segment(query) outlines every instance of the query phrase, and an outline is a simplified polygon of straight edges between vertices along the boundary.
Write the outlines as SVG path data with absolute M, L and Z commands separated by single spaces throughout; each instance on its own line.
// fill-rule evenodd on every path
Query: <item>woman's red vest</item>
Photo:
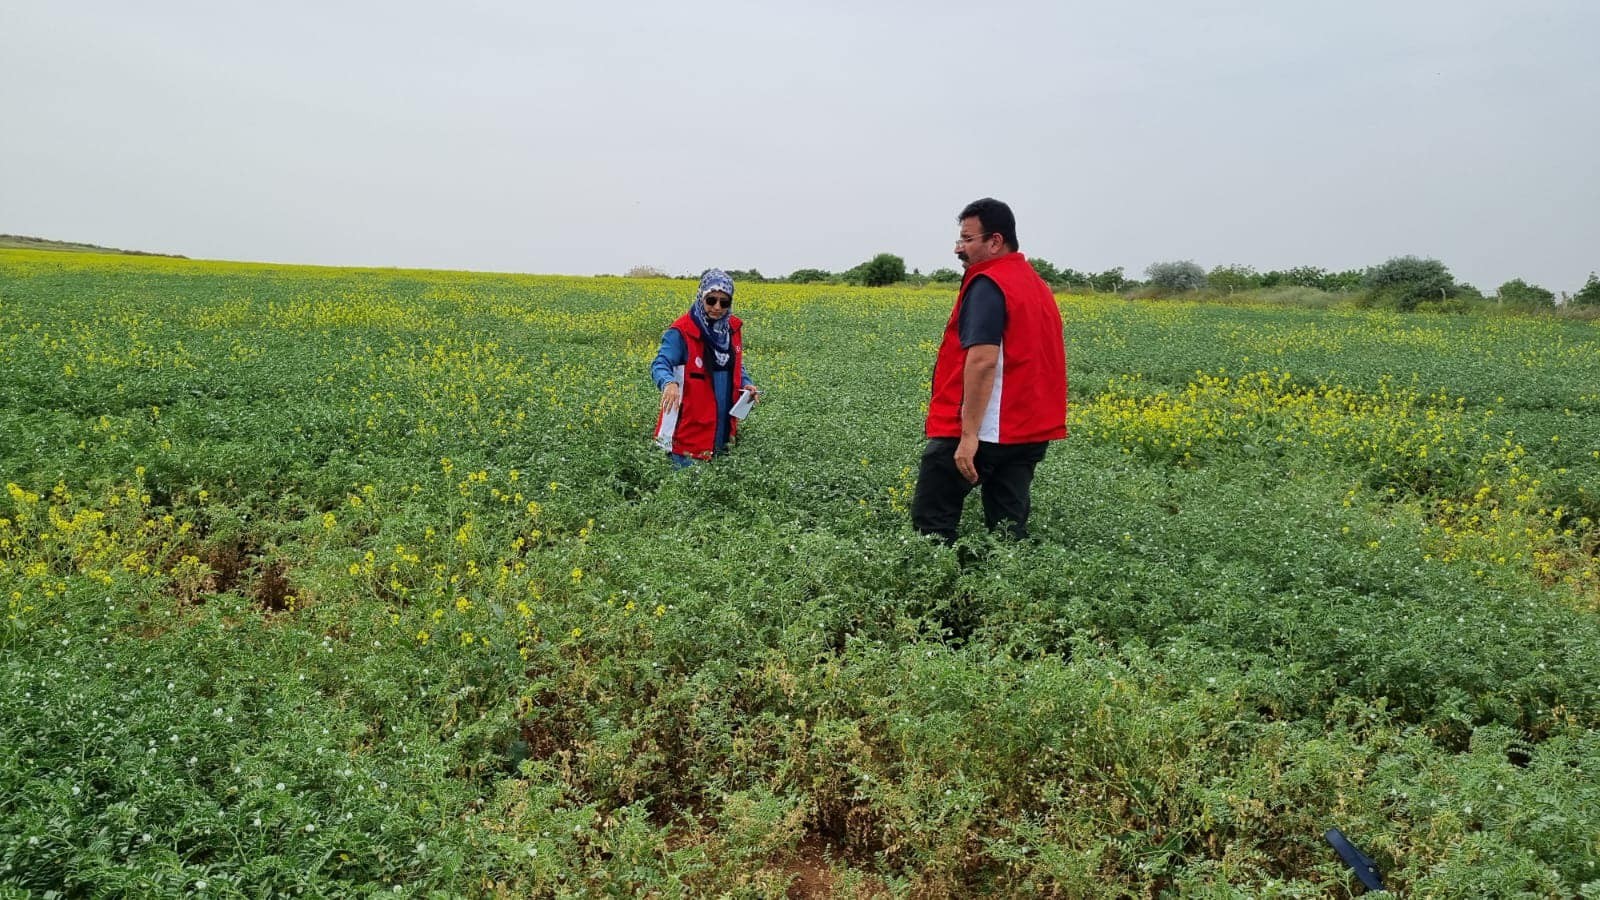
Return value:
M 674 381 L 680 385 L 680 407 L 675 413 L 662 413 L 657 420 L 656 443 L 673 453 L 707 460 L 714 452 L 718 410 L 711 369 L 706 365 L 706 348 L 698 326 L 687 312 L 671 325 L 684 338 L 687 362 L 674 368 Z M 738 391 L 742 376 L 742 321 L 730 313 L 732 390 Z M 732 440 L 737 430 L 738 420 L 730 417 L 728 439 Z
M 982 441 L 1013 445 L 1066 438 L 1067 376 L 1062 318 L 1053 294 L 1020 252 L 1012 252 L 969 267 L 947 324 L 936 361 L 926 427 L 927 438 L 960 438 L 966 352 L 959 344 L 959 315 L 968 286 L 977 275 L 991 278 L 1004 295 L 1007 317 L 989 404 L 978 437 Z

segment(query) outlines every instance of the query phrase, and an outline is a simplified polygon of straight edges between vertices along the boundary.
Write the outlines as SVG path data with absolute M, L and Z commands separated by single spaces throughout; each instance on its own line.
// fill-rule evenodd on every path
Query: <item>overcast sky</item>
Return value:
M 1595 0 L 1132 0 L 1128 2 L 590 2 L 77 2 L 0 0 L 0 231 L 211 258 L 587 274 L 651 265 L 677 274 L 717 266 L 781 275 L 801 266 L 840 271 L 884 250 L 925 271 L 954 264 L 955 215 L 966 202 L 989 194 L 1014 206 L 1023 251 L 1083 271 L 1122 266 L 1133 275 L 1155 260 L 1355 269 L 1404 253 L 1436 257 L 1485 291 L 1514 276 L 1572 292 L 1600 262 L 1600 3 Z

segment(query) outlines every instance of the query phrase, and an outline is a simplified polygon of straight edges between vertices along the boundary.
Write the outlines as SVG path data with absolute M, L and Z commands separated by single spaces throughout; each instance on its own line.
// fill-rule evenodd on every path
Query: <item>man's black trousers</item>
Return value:
M 929 438 L 922 459 L 911 512 L 913 526 L 921 533 L 935 535 L 948 543 L 955 543 L 964 500 L 975 486 L 980 490 L 986 525 L 991 530 L 1000 530 L 1019 540 L 1028 536 L 1027 524 L 1031 508 L 1031 484 L 1037 464 L 1044 458 L 1048 443 L 1006 444 L 980 442 L 975 459 L 979 485 L 970 484 L 956 468 L 953 455 L 959 442 L 956 438 Z

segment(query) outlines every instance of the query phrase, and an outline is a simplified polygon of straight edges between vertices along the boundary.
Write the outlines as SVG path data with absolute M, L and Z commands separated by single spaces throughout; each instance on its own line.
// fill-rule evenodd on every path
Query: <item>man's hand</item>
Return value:
M 662 390 L 660 405 L 660 411 L 664 414 L 673 412 L 679 409 L 681 389 L 677 382 L 668 382 Z
M 989 403 L 1000 353 L 1000 346 L 996 344 L 977 344 L 967 349 L 963 367 L 963 399 L 961 407 L 962 434 L 954 458 L 958 471 L 970 484 L 977 484 L 979 480 L 975 465 L 975 458 L 979 445 L 979 436 Z
M 955 465 L 960 473 L 969 483 L 976 484 L 979 478 L 975 465 L 975 457 L 979 444 L 977 437 L 962 437 L 957 446 L 954 456 Z

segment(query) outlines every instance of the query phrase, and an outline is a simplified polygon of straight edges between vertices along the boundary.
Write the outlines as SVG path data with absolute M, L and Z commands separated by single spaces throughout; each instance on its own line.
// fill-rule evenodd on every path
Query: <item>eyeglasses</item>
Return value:
M 732 301 L 731 297 L 718 297 L 709 295 L 703 298 L 703 303 L 708 307 L 715 306 L 725 308 L 731 308 Z
M 976 235 L 966 236 L 968 235 L 958 235 L 957 243 L 963 245 L 984 239 L 991 235 L 996 234 L 996 232 L 983 232 Z

